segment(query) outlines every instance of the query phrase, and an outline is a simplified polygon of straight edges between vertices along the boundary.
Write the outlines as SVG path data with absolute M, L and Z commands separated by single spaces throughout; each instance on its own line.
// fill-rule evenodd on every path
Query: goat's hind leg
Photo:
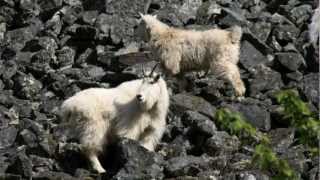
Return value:
M 103 148 L 106 142 L 105 136 L 107 128 L 107 124 L 101 119 L 98 120 L 92 120 L 85 124 L 84 123 L 84 128 L 82 133 L 81 134 L 82 138 L 80 139 L 80 143 L 81 143 L 83 147 L 83 151 L 87 157 L 93 169 L 94 170 L 99 173 L 103 173 L 107 172 L 105 170 L 100 163 L 98 157 L 99 152 L 103 152 Z

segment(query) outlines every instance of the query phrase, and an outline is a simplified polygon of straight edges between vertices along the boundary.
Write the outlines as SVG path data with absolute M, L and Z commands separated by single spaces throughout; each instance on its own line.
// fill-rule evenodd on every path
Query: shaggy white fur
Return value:
M 162 66 L 166 73 L 167 74 L 175 75 L 184 72 L 198 70 L 207 70 L 231 82 L 235 90 L 237 96 L 243 96 L 245 92 L 245 87 L 243 81 L 241 80 L 239 71 L 237 64 L 239 60 L 240 48 L 240 40 L 243 32 L 239 26 L 234 26 L 231 31 L 217 29 L 213 29 L 204 31 L 186 30 L 170 27 L 157 19 L 156 16 L 140 14 L 142 18 L 142 23 L 144 24 L 146 31 L 145 39 L 150 43 L 153 52 L 160 60 Z
M 161 138 L 165 129 L 166 123 L 166 118 L 169 105 L 169 97 L 165 81 L 159 75 L 151 76 L 136 80 L 125 82 L 114 88 L 107 89 L 101 88 L 93 88 L 81 91 L 63 102 L 61 109 L 61 117 L 63 121 L 72 124 L 72 131 L 78 133 L 79 140 L 85 154 L 91 162 L 93 169 L 100 173 L 105 172 L 98 159 L 98 154 L 102 152 L 104 146 L 112 141 L 117 137 L 124 137 L 137 140 L 148 150 L 153 151 L 155 147 Z
M 312 41 L 315 45 L 318 42 L 320 37 L 319 38 L 320 28 L 320 6 L 319 4 L 316 10 L 315 8 L 315 11 L 312 17 L 312 21 L 310 25 L 310 37 L 311 43 Z

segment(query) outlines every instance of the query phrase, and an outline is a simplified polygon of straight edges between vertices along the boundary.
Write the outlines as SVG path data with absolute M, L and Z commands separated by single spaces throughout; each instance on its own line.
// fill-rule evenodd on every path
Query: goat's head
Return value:
M 142 39 L 145 41 L 149 41 L 151 36 L 151 32 L 157 32 L 161 31 L 165 28 L 168 27 L 167 25 L 158 20 L 156 15 L 150 15 L 148 14 L 144 15 L 140 13 L 139 13 L 141 17 L 138 28 L 139 36 L 142 36 Z
M 143 72 L 144 76 L 143 76 L 141 85 L 136 96 L 136 99 L 142 109 L 147 111 L 153 108 L 154 106 L 157 102 L 161 95 L 161 88 L 160 81 L 163 81 L 160 74 L 156 74 L 154 71 L 156 68 L 158 64 L 159 63 L 157 63 L 152 70 L 148 75 L 146 75 L 144 69 Z

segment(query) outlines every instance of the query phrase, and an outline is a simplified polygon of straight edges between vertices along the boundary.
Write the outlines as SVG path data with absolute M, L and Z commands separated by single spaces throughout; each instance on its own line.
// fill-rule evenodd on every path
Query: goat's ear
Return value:
M 154 78 L 154 82 L 156 82 L 160 79 L 161 75 L 159 74 L 157 74 Z

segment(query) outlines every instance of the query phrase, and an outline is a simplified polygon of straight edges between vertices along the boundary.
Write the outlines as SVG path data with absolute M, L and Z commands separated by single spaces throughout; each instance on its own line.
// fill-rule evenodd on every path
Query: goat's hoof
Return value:
M 244 96 L 238 96 L 240 97 L 236 97 L 236 100 L 239 102 L 243 101 L 245 98 Z
M 96 173 L 101 174 L 105 174 L 106 172 L 106 170 L 105 169 L 101 167 L 102 168 L 95 168 L 93 169 Z

